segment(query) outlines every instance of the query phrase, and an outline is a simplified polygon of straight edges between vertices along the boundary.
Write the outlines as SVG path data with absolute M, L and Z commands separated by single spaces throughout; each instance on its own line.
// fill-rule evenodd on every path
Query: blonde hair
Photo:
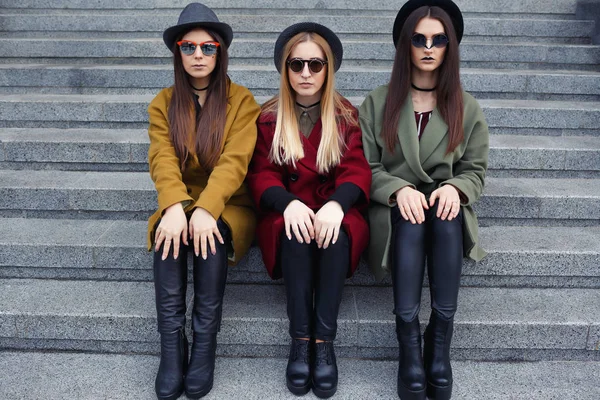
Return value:
M 335 91 L 335 73 L 334 68 L 335 62 L 333 53 L 327 41 L 316 33 L 302 32 L 291 38 L 285 45 L 281 62 L 281 73 L 279 93 L 263 105 L 263 112 L 277 113 L 276 126 L 272 145 L 269 156 L 271 161 L 279 165 L 290 164 L 296 167 L 296 162 L 304 157 L 304 153 L 295 108 L 296 94 L 289 81 L 289 73 L 286 62 L 293 49 L 298 43 L 311 41 L 320 46 L 324 53 L 328 62 L 326 68 L 327 75 L 322 89 L 321 104 L 322 135 L 317 154 L 317 168 L 319 173 L 324 174 L 339 164 L 345 144 L 337 125 L 339 118 L 352 125 L 357 124 L 352 107 L 348 106 L 343 97 Z

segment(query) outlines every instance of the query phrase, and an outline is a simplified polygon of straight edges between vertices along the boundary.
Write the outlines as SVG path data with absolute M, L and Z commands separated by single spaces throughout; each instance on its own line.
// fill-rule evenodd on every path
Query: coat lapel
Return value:
M 435 108 L 427 125 L 421 137 L 420 144 L 419 156 L 422 166 L 434 152 L 441 142 L 447 135 L 448 127 L 442 118 L 437 108 Z
M 318 173 L 317 165 L 316 165 L 318 149 L 320 143 L 322 132 L 322 122 L 320 118 L 315 124 L 308 139 L 301 132 L 300 134 L 303 146 L 304 152 L 304 158 L 298 161 L 307 168 L 314 171 L 314 172 Z
M 401 150 L 407 164 L 416 176 L 422 181 L 430 184 L 433 180 L 425 173 L 421 165 L 420 154 L 420 147 L 412 101 L 412 97 L 409 92 L 408 97 L 401 111 L 398 127 L 398 134 Z

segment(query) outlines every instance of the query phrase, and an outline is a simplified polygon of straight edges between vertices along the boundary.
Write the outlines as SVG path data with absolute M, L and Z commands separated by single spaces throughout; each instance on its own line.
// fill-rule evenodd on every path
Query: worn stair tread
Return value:
M 0 189 L 25 189 L 31 188 L 40 189 L 91 190 L 131 190 L 154 191 L 154 186 L 148 172 L 107 172 L 85 171 L 29 171 L 1 170 L 0 175 Z M 579 197 L 600 199 L 600 179 L 555 179 L 533 178 L 487 178 L 483 196 L 524 197 L 548 198 L 571 197 Z
M 66 102 L 89 104 L 120 103 L 138 103 L 147 104 L 155 97 L 152 95 L 91 95 L 67 94 L 48 94 L 29 93 L 25 94 L 13 94 L 3 95 L 0 101 L 4 103 L 26 102 L 33 103 Z M 560 110 L 600 111 L 600 102 L 565 101 L 537 100 L 505 99 L 479 99 L 478 102 L 483 108 L 506 108 Z M 347 98 L 355 104 L 360 104 L 364 99 L 364 97 L 358 96 L 352 96 Z M 270 98 L 262 96 L 256 96 L 257 102 L 262 103 Z
M 146 251 L 145 237 L 148 224 L 144 221 L 129 221 L 16 218 L 2 218 L 0 236 L 0 268 L 25 268 L 93 270 L 151 270 L 152 255 Z M 480 239 L 489 256 L 479 263 L 465 263 L 463 275 L 479 276 L 590 277 L 600 278 L 600 227 L 571 228 L 567 227 L 498 226 L 480 228 Z M 252 273 L 259 276 L 261 282 L 270 282 L 262 262 L 260 250 L 254 246 L 247 257 L 237 266 L 231 269 L 232 273 Z M 364 264 L 360 270 L 364 282 L 376 283 Z
M 153 284 L 149 282 L 60 281 L 27 279 L 0 279 L 0 338 L 31 340 L 60 340 L 153 342 L 157 340 Z M 533 289 L 477 288 L 463 287 L 460 291 L 453 346 L 459 349 L 523 349 L 592 351 L 600 342 L 600 318 L 595 311 L 600 308 L 600 291 L 593 289 Z M 284 346 L 287 342 L 287 320 L 285 304 L 285 289 L 279 285 L 230 285 L 226 287 L 220 343 L 229 345 Z M 338 342 L 340 346 L 354 347 L 364 350 L 395 347 L 392 287 L 358 287 L 346 286 L 338 319 Z M 426 322 L 429 312 L 428 293 L 424 290 L 420 320 Z
M 10 367 L 0 370 L 0 380 L 5 383 L 0 388 L 0 397 L 5 399 L 22 398 L 42 398 L 50 400 L 63 400 L 68 392 L 68 398 L 104 398 L 127 399 L 154 398 L 154 380 L 160 358 L 150 355 L 106 355 L 94 354 L 1 352 L 0 363 Z M 532 363 L 513 363 L 452 361 L 454 380 L 453 399 L 483 399 L 496 400 L 510 398 L 525 398 L 533 400 L 566 399 L 594 400 L 600 397 L 600 362 L 545 361 Z M 204 399 L 235 400 L 275 400 L 296 398 L 286 389 L 284 382 L 286 359 L 219 357 L 216 363 L 214 388 Z M 339 374 L 339 384 L 335 399 L 397 399 L 396 386 L 397 362 L 338 358 Z M 318 399 L 309 392 L 304 399 Z
M 146 129 L 88 129 L 80 128 L 70 129 L 48 128 L 0 128 L 0 143 L 113 143 L 126 143 L 149 144 L 149 137 Z M 490 136 L 490 149 L 509 149 L 513 150 L 524 149 L 557 150 L 575 150 L 600 151 L 600 137 L 572 136 L 542 136 L 520 135 L 505 135 L 497 134 Z

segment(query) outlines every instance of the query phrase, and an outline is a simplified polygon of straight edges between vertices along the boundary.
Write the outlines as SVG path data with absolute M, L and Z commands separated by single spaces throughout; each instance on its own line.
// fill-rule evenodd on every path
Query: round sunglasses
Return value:
M 192 41 L 186 40 L 182 40 L 177 43 L 182 53 L 186 55 L 193 55 L 195 52 L 197 47 L 199 46 L 202 52 L 206 56 L 211 56 L 216 54 L 218 49 L 220 45 L 218 42 L 213 41 L 209 41 L 198 43 Z
M 434 47 L 439 48 L 444 48 L 448 45 L 449 41 L 448 37 L 444 34 L 439 34 L 432 37 L 431 46 L 427 47 L 427 39 L 424 34 L 417 33 L 412 36 L 411 41 L 412 45 L 417 48 L 425 48 L 430 49 Z
M 327 61 L 317 58 L 313 58 L 306 60 L 299 58 L 294 58 L 287 61 L 287 65 L 293 72 L 298 73 L 302 71 L 304 67 L 305 63 L 308 64 L 309 70 L 313 73 L 318 73 L 322 71 L 324 67 L 327 63 Z

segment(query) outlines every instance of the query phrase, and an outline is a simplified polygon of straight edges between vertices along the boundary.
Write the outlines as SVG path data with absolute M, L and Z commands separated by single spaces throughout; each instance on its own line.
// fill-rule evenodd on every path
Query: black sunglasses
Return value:
M 431 46 L 427 48 L 427 38 L 423 34 L 417 33 L 412 36 L 411 41 L 412 45 L 417 48 L 425 48 L 430 49 L 433 47 L 440 48 L 444 48 L 448 45 L 449 41 L 448 37 L 444 34 L 440 34 L 433 36 Z
M 205 56 L 211 56 L 216 54 L 220 44 L 218 42 L 210 41 L 200 43 L 196 43 L 192 41 L 187 40 L 184 40 L 177 42 L 179 46 L 182 53 L 186 55 L 193 55 L 195 52 L 198 45 Z
M 299 58 L 292 58 L 294 59 L 287 60 L 287 64 L 293 72 L 298 73 L 302 71 L 305 63 L 307 63 L 310 71 L 313 73 L 317 73 L 321 72 L 323 68 L 327 63 L 327 61 L 317 58 L 313 58 L 306 60 Z

